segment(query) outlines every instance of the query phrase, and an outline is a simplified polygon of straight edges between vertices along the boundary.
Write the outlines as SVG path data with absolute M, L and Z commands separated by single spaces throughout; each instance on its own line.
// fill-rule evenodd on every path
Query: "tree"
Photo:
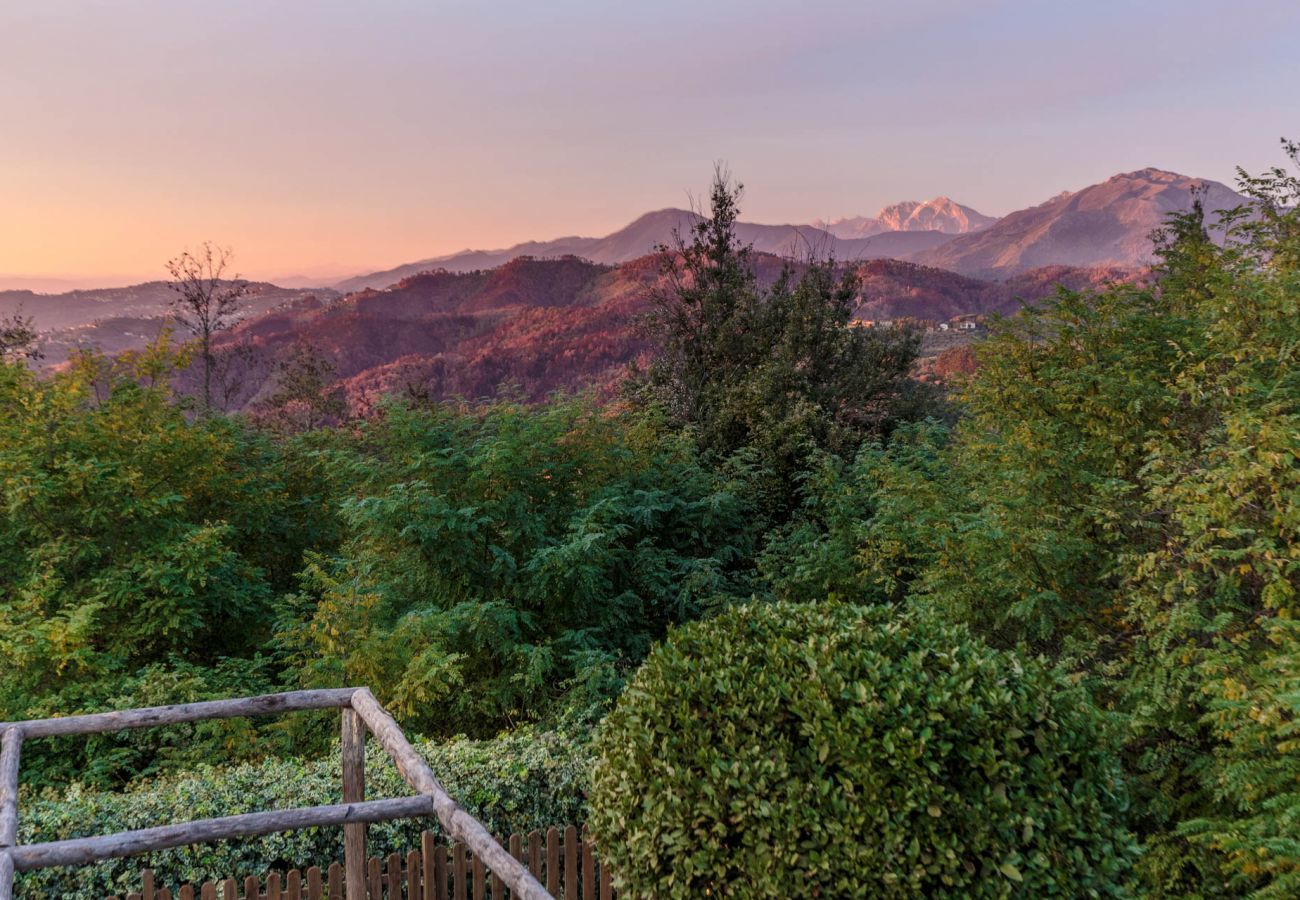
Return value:
M 203 374 L 202 409 L 205 415 L 212 412 L 212 379 L 216 361 L 212 344 L 214 335 L 236 323 L 239 301 L 249 293 L 251 286 L 237 275 L 224 277 L 232 258 L 232 251 L 205 241 L 196 252 L 184 251 L 166 264 L 172 278 L 171 288 L 177 294 L 172 303 L 175 320 L 197 338 Z
M 1095 294 L 1062 293 L 1052 302 L 999 323 L 978 351 L 981 364 L 960 394 L 965 416 L 951 431 L 925 429 L 864 454 L 854 474 L 867 494 L 857 502 L 867 518 L 844 532 L 862 543 L 857 572 L 826 569 L 837 585 L 863 579 L 881 592 L 965 623 L 997 646 L 1027 646 L 1072 671 L 1116 716 L 1135 800 L 1134 822 L 1145 846 L 1138 868 L 1152 896 L 1295 896 L 1300 888 L 1300 848 L 1293 837 L 1300 814 L 1296 629 L 1300 579 L 1300 391 L 1300 214 L 1297 176 L 1278 171 L 1242 183 L 1256 205 L 1231 213 L 1226 245 L 1209 240 L 1201 204 L 1172 219 L 1160 235 L 1153 284 L 1109 287 Z M 813 579 L 796 571 L 794 589 Z
M 41 358 L 42 354 L 37 345 L 38 334 L 33 325 L 32 317 L 23 317 L 20 310 L 11 315 L 0 317 L 0 362 L 4 362 L 21 359 L 35 360 Z
M 391 405 L 356 428 L 361 454 L 334 456 L 331 469 L 347 473 L 349 498 L 341 506 L 348 537 L 336 556 L 309 555 L 293 620 L 280 635 L 308 686 L 360 682 L 375 685 L 382 700 L 411 726 L 444 734 L 485 734 L 568 707 L 580 710 L 617 692 L 624 672 L 637 663 L 670 624 L 698 616 L 715 598 L 748 594 L 745 561 L 753 554 L 754 520 L 745 473 L 729 474 L 701 465 L 689 441 L 625 414 L 615 415 L 582 402 L 559 402 L 537 409 L 501 402 L 470 411 L 441 406 L 406 409 Z
M 711 188 L 711 212 L 671 245 L 661 247 L 665 288 L 658 294 L 650 325 L 660 344 L 658 356 L 644 373 L 635 373 L 627 388 L 631 398 L 659 405 L 675 423 L 695 430 L 702 448 L 720 458 L 744 449 L 754 452 L 767 477 L 767 510 L 783 517 L 796 502 L 791 488 L 812 466 L 815 455 L 828 452 L 850 460 L 865 439 L 885 437 L 898 420 L 916 414 L 921 388 L 908 376 L 919 349 L 919 335 L 906 329 L 851 328 L 859 284 L 852 270 L 837 266 L 833 259 L 786 260 L 770 286 L 760 279 L 758 256 L 736 236 L 741 188 L 719 169 Z
M 109 358 L 86 351 L 46 379 L 13 362 L 0 366 L 0 575 L 0 721 L 134 705 L 131 698 L 160 701 L 151 685 L 166 685 L 182 665 L 190 666 L 194 685 L 270 689 L 275 672 L 256 658 L 269 639 L 279 596 L 293 587 L 304 549 L 332 547 L 336 508 L 323 462 L 291 441 L 274 441 L 235 418 L 217 415 L 189 418 L 173 400 L 172 379 L 189 354 L 177 356 L 164 335 L 154 346 Z M 162 763 L 145 743 L 115 736 L 32 748 L 31 775 L 41 783 L 77 777 L 110 782 Z M 175 684 L 174 700 L 198 699 Z
M 258 418 L 278 429 L 293 431 L 310 431 L 341 420 L 347 414 L 347 403 L 342 388 L 336 382 L 336 368 L 333 362 L 317 345 L 304 341 L 295 344 L 289 355 L 277 364 L 275 389 L 260 406 Z

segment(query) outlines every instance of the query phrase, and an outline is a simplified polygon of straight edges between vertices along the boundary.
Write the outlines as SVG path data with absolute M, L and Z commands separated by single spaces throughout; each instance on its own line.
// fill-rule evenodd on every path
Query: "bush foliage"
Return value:
M 691 442 L 634 417 L 613 415 L 575 400 L 535 409 L 504 402 L 468 412 L 453 408 L 392 409 L 362 430 L 356 451 L 334 457 L 354 486 L 342 513 L 348 536 L 336 556 L 309 555 L 294 616 L 281 633 L 305 685 L 369 684 L 407 725 L 432 733 L 490 734 L 560 706 L 567 694 L 595 702 L 612 696 L 669 624 L 694 618 L 714 599 L 745 591 L 755 535 L 745 468 L 713 470 L 701 464 Z
M 1102 720 L 1085 695 L 1039 665 L 988 648 L 959 628 L 940 626 L 878 608 L 780 603 L 739 606 L 711 620 L 680 628 L 649 657 L 599 731 L 592 795 L 591 826 L 627 897 L 952 896 L 1093 896 L 1119 894 L 1131 851 L 1121 773 L 1102 736 Z

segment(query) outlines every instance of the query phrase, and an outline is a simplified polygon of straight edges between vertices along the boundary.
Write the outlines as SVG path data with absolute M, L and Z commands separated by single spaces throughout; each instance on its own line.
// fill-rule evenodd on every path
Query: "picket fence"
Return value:
M 462 842 L 449 846 L 437 842 L 433 834 L 424 831 L 419 850 L 368 859 L 366 874 L 367 900 L 503 900 L 511 893 Z M 585 829 L 580 833 L 572 825 L 562 831 L 553 826 L 544 833 L 512 834 L 507 845 L 512 856 L 521 861 L 556 900 L 611 900 L 614 896 L 609 870 L 596 859 Z M 142 890 L 126 894 L 126 900 L 345 900 L 344 867 L 336 862 L 323 871 L 320 867 L 269 873 L 263 880 L 249 875 L 240 882 L 236 878 L 182 885 L 175 889 L 157 886 L 153 871 L 142 871 Z

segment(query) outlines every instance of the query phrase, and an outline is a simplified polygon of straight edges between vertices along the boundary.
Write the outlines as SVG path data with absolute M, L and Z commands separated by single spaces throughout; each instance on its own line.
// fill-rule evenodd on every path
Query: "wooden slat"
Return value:
M 421 900 L 423 895 L 422 886 L 421 855 L 419 851 L 412 850 L 408 852 L 406 859 L 407 895 L 408 900 Z
M 302 900 L 302 880 L 300 871 L 296 869 L 288 871 L 286 882 L 286 900 Z
M 254 876 L 246 876 L 244 880 L 244 900 L 259 900 L 260 890 L 259 880 Z
M 547 858 L 546 867 L 547 872 L 546 883 L 548 892 L 554 897 L 558 897 L 560 892 L 560 838 L 558 829 L 553 826 L 547 829 L 546 838 L 546 854 Z
M 360 821 L 379 821 L 428 815 L 432 808 L 432 800 L 424 795 L 355 803 L 246 814 L 139 830 L 111 835 L 20 846 L 11 850 L 16 870 L 23 871 L 61 865 L 79 865 L 104 859 L 186 845 L 316 826 L 340 825 Z
M 481 859 L 474 855 L 471 860 L 471 890 L 473 900 L 484 900 L 486 891 L 486 872 L 485 867 Z
M 492 900 L 502 900 L 505 895 L 505 890 L 504 883 L 500 878 L 495 871 L 490 871 L 490 888 Z
M 423 869 L 422 879 L 423 883 L 423 900 L 440 900 L 437 877 L 434 870 L 434 839 L 432 833 L 426 830 L 421 833 L 421 858 Z
M 355 688 L 287 692 L 260 696 L 135 709 L 64 717 L 0 723 L 0 733 L 19 729 L 27 739 L 60 735 L 100 733 L 128 729 L 152 727 L 204 720 L 271 714 L 349 706 Z
M 177 900 L 194 900 L 195 896 L 195 892 L 194 887 L 190 884 L 185 884 L 179 888 L 177 895 Z
M 265 896 L 265 900 L 282 900 L 280 873 L 272 871 L 268 874 L 267 879 Z
M 563 841 L 564 869 L 564 900 L 578 900 L 578 885 L 579 881 L 578 868 L 578 835 L 576 827 L 570 825 L 564 830 Z
M 452 847 L 453 868 L 454 878 L 452 900 L 468 900 L 467 891 L 467 881 L 466 858 L 467 849 L 463 843 L 458 842 Z
M 344 876 L 342 868 L 339 863 L 331 863 L 328 869 L 328 894 L 329 900 L 343 900 L 344 882 Z
M 367 883 L 370 893 L 371 900 L 379 900 L 382 896 L 382 882 L 381 863 L 378 857 L 372 857 L 368 859 L 367 868 Z M 352 900 L 351 896 L 347 900 Z M 364 894 L 362 900 L 365 900 Z
M 582 900 L 596 900 L 596 893 L 595 889 L 596 879 L 594 855 L 592 846 L 589 840 L 584 840 L 581 847 L 582 859 Z
M 152 870 L 147 868 L 142 871 L 142 890 L 141 892 L 142 900 L 156 900 L 155 878 Z
M 217 888 L 215 882 L 208 881 L 203 883 L 200 889 L 200 894 L 201 900 L 217 900 Z
M 222 884 L 223 895 L 221 900 L 237 900 L 237 881 L 232 877 L 224 880 Z
M 319 866 L 311 866 L 307 871 L 307 892 L 309 900 L 324 900 L 322 886 L 322 874 Z
M 132 892 L 127 895 L 127 900 L 142 900 L 142 895 L 137 892 Z
M 611 874 L 607 865 L 602 862 L 600 866 L 600 900 L 612 900 L 613 895 Z
M 401 857 L 394 851 L 387 856 L 387 877 L 388 891 L 387 896 L 392 900 L 400 900 L 402 893 L 402 880 Z
M 341 727 L 342 786 L 344 803 L 357 803 L 365 800 L 365 727 L 359 716 L 352 709 L 343 709 Z M 344 827 L 344 839 L 346 890 L 347 900 L 366 900 L 365 891 L 366 829 L 363 822 Z
M 171 890 L 165 887 L 157 890 L 157 895 L 156 893 L 157 900 L 173 900 Z
M 542 868 L 543 864 L 542 835 L 537 831 L 530 831 L 527 836 L 528 840 L 529 868 L 533 876 L 540 882 L 543 875 Z
M 447 848 L 440 844 L 434 851 L 434 870 L 437 889 L 437 900 L 447 900 L 449 895 L 448 888 Z

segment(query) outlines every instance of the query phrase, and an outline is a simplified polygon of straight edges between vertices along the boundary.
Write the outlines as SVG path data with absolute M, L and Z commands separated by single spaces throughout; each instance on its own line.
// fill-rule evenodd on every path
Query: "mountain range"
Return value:
M 1121 174 L 1078 191 L 1062 193 L 1041 204 L 994 219 L 942 196 L 927 202 L 905 202 L 884 208 L 874 217 L 856 217 L 804 225 L 738 224 L 737 235 L 758 251 L 788 256 L 831 255 L 848 262 L 885 258 L 913 261 L 980 278 L 1004 279 L 1033 268 L 1054 264 L 1089 267 L 1142 267 L 1151 261 L 1150 233 L 1172 212 L 1190 209 L 1194 190 L 1204 190 L 1207 210 L 1235 207 L 1246 200 L 1223 184 L 1152 168 Z M 665 209 L 643 215 L 621 229 L 603 237 L 569 237 L 524 243 L 497 250 L 473 250 L 425 259 L 345 280 L 333 286 L 342 292 L 386 287 L 414 274 L 435 269 L 462 272 L 495 267 L 522 255 L 543 258 L 571 255 L 604 264 L 616 264 L 635 259 L 673 241 L 675 233 L 685 233 L 700 217 L 687 210 Z
M 553 390 L 614 384 L 626 364 L 652 351 L 636 325 L 660 279 L 661 260 L 654 252 L 700 219 L 688 210 L 652 211 L 604 238 L 569 237 L 425 259 L 315 290 L 256 284 L 240 325 L 221 337 L 221 346 L 240 349 L 251 362 L 237 403 L 256 406 L 266 394 L 277 362 L 301 341 L 318 346 L 331 357 L 352 401 L 362 408 L 385 391 L 411 389 L 431 397 L 491 395 L 507 382 L 532 399 Z M 1051 295 L 1058 284 L 1077 289 L 1139 277 L 1151 258 L 1150 233 L 1172 212 L 1188 209 L 1199 189 L 1208 209 L 1235 207 L 1245 200 L 1226 186 L 1153 168 L 1120 175 L 995 220 L 945 198 L 888 207 L 869 219 L 862 217 L 817 225 L 741 224 L 737 235 L 753 245 L 763 277 L 773 278 L 787 259 L 831 254 L 858 275 L 862 286 L 858 317 L 871 320 L 906 318 L 937 321 L 1014 309 Z M 22 310 L 42 331 L 47 365 L 59 365 L 77 345 L 97 345 L 109 353 L 140 347 L 166 326 L 170 290 L 160 281 L 132 287 L 45 295 L 24 291 L 0 291 L 0 316 Z
M 384 288 L 412 275 L 436 269 L 463 272 L 496 267 L 521 256 L 544 258 L 574 256 L 603 264 L 619 264 L 650 254 L 660 245 L 671 245 L 677 234 L 686 235 L 701 216 L 690 211 L 670 208 L 647 213 L 610 235 L 598 238 L 570 236 L 546 241 L 529 242 L 498 250 L 473 250 L 421 260 L 342 281 L 333 287 L 345 292 L 371 288 Z M 908 231 L 886 232 L 859 238 L 843 239 L 813 225 L 767 225 L 741 222 L 736 229 L 739 239 L 759 252 L 796 257 L 833 253 L 839 259 L 905 258 L 943 243 L 949 236 L 939 231 Z

